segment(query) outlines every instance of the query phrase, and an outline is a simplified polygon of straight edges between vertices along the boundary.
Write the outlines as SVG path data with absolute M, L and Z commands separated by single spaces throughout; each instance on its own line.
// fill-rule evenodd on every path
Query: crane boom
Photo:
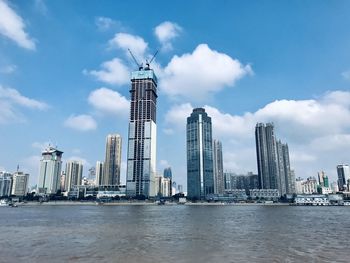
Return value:
M 137 66 L 138 66 L 138 67 L 140 71 L 143 67 L 142 63 L 140 64 L 135 57 L 129 48 L 128 49 L 128 50 L 130 54 Z

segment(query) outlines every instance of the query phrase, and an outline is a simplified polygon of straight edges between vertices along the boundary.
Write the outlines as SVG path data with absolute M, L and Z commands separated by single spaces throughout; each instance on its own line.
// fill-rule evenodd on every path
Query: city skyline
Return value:
M 185 122 L 194 107 L 204 107 L 213 120 L 214 137 L 223 142 L 224 169 L 244 174 L 257 171 L 254 141 L 254 127 L 257 122 L 274 122 L 280 139 L 288 143 L 291 161 L 297 177 L 316 176 L 318 171 L 324 170 L 332 182 L 337 180 L 337 165 L 350 163 L 346 150 L 350 145 L 350 126 L 349 57 L 347 47 L 350 40 L 347 33 L 349 3 L 341 1 L 336 4 L 311 2 L 312 8 L 291 3 L 284 5 L 275 2 L 272 14 L 269 1 L 264 5 L 254 1 L 253 6 L 271 15 L 268 20 L 253 8 L 248 10 L 245 3 L 226 3 L 219 5 L 207 1 L 205 10 L 198 2 L 190 3 L 182 15 L 172 11 L 160 2 L 156 2 L 159 11 L 144 12 L 137 8 L 138 20 L 127 17 L 129 4 L 108 2 L 105 6 L 96 8 L 95 4 L 81 1 L 65 4 L 41 1 L 0 1 L 0 9 L 7 19 L 0 19 L 0 24 L 9 30 L 0 29 L 0 105 L 1 145 L 8 151 L 0 153 L 0 170 L 14 171 L 18 163 L 30 177 L 30 185 L 37 184 L 41 151 L 50 143 L 64 150 L 63 160 L 81 160 L 86 172 L 104 157 L 104 140 L 108 133 L 119 133 L 123 137 L 121 180 L 125 184 L 128 129 L 130 72 L 137 69 L 126 49 L 131 49 L 140 62 L 151 57 L 158 48 L 160 51 L 152 65 L 159 80 L 159 100 L 157 122 L 157 172 L 171 165 L 174 179 L 178 184 L 186 185 L 186 169 L 185 148 Z M 203 19 L 212 15 L 209 9 L 224 13 L 226 24 L 219 18 Z M 325 18 L 321 20 L 310 21 L 309 17 Z M 339 13 L 330 12 L 330 8 L 338 8 Z M 207 24 L 198 26 L 197 20 Z M 224 10 L 235 10 L 232 14 Z M 313 45 L 316 38 L 318 45 Z

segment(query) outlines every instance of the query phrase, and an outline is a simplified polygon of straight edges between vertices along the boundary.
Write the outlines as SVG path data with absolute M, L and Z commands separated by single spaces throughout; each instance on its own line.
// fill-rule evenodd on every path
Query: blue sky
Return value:
M 120 133 L 123 138 L 123 168 L 121 178 L 125 181 L 125 164 L 128 117 L 129 82 L 128 73 L 136 67 L 125 49 L 129 46 L 140 61 L 150 57 L 156 50 L 160 50 L 153 66 L 159 78 L 159 92 L 157 117 L 158 135 L 157 170 L 162 171 L 165 166 L 171 165 L 176 182 L 186 185 L 185 120 L 193 107 L 204 106 L 213 120 L 214 137 L 222 141 L 224 150 L 224 169 L 240 173 L 257 170 L 254 140 L 254 127 L 257 122 L 275 122 L 276 136 L 289 144 L 292 166 L 299 177 L 317 176 L 317 171 L 324 170 L 332 180 L 336 179 L 336 164 L 350 162 L 350 20 L 350 3 L 345 1 L 179 1 L 171 4 L 166 1 L 153 1 L 149 3 L 142 1 L 8 1 L 0 0 L 0 147 L 0 168 L 13 172 L 17 165 L 31 174 L 31 185 L 36 183 L 41 149 L 49 142 L 57 144 L 66 159 L 82 159 L 86 165 L 85 170 L 104 158 L 105 137 L 109 133 Z

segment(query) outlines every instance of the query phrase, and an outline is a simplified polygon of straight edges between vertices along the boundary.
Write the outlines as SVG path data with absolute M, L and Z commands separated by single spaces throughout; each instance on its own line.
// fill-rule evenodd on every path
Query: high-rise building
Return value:
M 295 192 L 295 178 L 294 171 L 292 172 L 290 168 L 290 161 L 288 144 L 283 144 L 279 139 L 276 143 L 277 154 L 278 164 L 278 169 L 279 187 L 281 195 L 290 194 L 296 193 Z
M 338 185 L 339 191 L 345 191 L 347 187 L 348 180 L 350 179 L 350 169 L 349 165 L 342 164 L 337 166 L 338 181 Z
M 28 191 L 29 174 L 26 174 L 22 172 L 18 171 L 13 174 L 13 181 L 11 194 L 17 196 L 26 196 Z
M 131 97 L 128 142 L 127 169 L 126 188 L 126 194 L 129 196 L 144 196 L 146 197 L 155 195 L 155 187 L 154 187 L 156 171 L 156 113 L 157 91 L 157 78 L 153 70 L 148 67 L 144 68 L 141 67 L 138 71 L 131 72 L 131 87 L 130 91 Z
M 50 146 L 42 152 L 42 157 L 40 161 L 40 169 L 38 186 L 38 193 L 41 194 L 50 194 L 48 195 L 56 194 L 59 189 L 60 191 L 60 176 L 61 172 L 62 160 L 61 160 L 63 152 L 51 146 Z
M 164 197 L 170 197 L 171 195 L 171 178 L 167 177 L 162 176 L 164 175 L 159 174 L 155 176 L 155 192 L 157 196 Z
M 262 123 L 258 123 L 256 126 L 255 131 L 256 144 L 257 160 L 258 171 L 259 181 L 259 185 L 260 189 L 279 189 L 279 177 L 278 179 L 279 170 L 277 158 L 276 141 L 274 131 L 274 127 L 272 123 L 267 123 L 266 125 Z
M 6 172 L 0 172 L 0 197 L 9 196 L 11 195 L 12 185 L 12 183 L 13 179 L 11 174 Z
M 214 182 L 214 192 L 217 194 L 223 194 L 224 192 L 224 181 L 223 162 L 222 144 L 219 140 L 214 140 L 213 145 L 213 162 Z
M 122 140 L 120 135 L 118 134 L 109 134 L 106 139 L 106 152 L 104 166 L 104 172 L 102 178 L 102 184 L 105 185 L 120 185 L 120 178 L 121 158 L 121 154 Z
M 96 166 L 95 173 L 96 171 L 95 181 L 95 185 L 99 186 L 102 185 L 102 181 L 104 170 L 104 163 L 100 161 L 98 161 L 96 162 Z
M 204 199 L 207 195 L 215 193 L 214 192 L 213 163 L 212 136 L 212 128 L 211 119 L 206 113 L 204 108 L 195 108 L 191 114 L 187 119 L 187 131 L 186 135 L 187 143 L 187 197 L 195 199 Z
M 74 186 L 81 185 L 82 181 L 83 165 L 80 161 L 77 161 L 71 160 L 66 163 L 65 178 L 65 189 L 66 191 L 70 191 L 73 187 Z
M 172 190 L 173 186 L 172 188 L 172 172 L 171 167 L 167 167 L 169 168 L 165 168 L 163 172 L 163 177 L 169 180 L 170 184 L 169 182 L 169 186 L 168 193 L 169 191 L 169 196 L 172 196 L 174 194 Z

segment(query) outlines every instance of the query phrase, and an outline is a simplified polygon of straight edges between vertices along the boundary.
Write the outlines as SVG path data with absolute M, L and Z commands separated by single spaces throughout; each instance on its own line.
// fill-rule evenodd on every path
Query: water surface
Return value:
M 350 207 L 300 207 L 278 206 L 180 206 L 33 206 L 14 208 L 0 207 L 0 262 L 131 262 L 288 262 L 349 262 Z

